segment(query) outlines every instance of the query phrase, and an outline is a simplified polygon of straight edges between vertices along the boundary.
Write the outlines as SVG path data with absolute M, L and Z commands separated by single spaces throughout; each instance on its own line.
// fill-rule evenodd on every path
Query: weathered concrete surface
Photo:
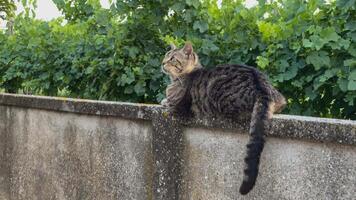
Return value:
M 149 123 L 142 121 L 127 120 L 108 117 L 98 117 L 66 113 L 50 112 L 49 111 L 0 106 L 0 132 L 1 168 L 0 199 L 28 200 L 33 199 L 41 199 L 45 200 L 54 199 L 152 199 L 151 185 L 153 173 L 152 168 L 152 156 L 151 151 L 152 129 Z
M 48 110 L 84 114 L 103 116 L 112 116 L 135 120 L 139 119 L 150 120 L 158 116 L 167 115 L 161 106 L 149 104 L 138 104 L 122 102 L 96 101 L 92 100 L 74 99 L 58 97 L 49 97 L 22 95 L 6 94 L 0 94 L 0 105 L 13 106 L 29 108 L 44 109 Z M 270 135 L 278 137 L 301 139 L 313 140 L 317 142 L 327 142 L 356 145 L 356 121 L 346 120 L 320 118 L 299 116 L 281 115 L 276 115 L 272 120 L 272 125 Z M 247 132 L 248 124 L 248 120 L 237 121 L 230 120 L 212 119 L 178 119 L 181 124 L 186 126 L 197 127 L 231 129 L 241 132 Z
M 261 160 L 260 173 L 255 188 L 246 196 L 241 196 L 238 192 L 242 179 L 243 160 L 245 148 L 248 138 L 246 134 L 237 134 L 233 132 L 225 132 L 217 130 L 211 130 L 195 128 L 189 128 L 184 131 L 185 135 L 186 145 L 184 156 L 185 160 L 184 175 L 184 199 L 199 200 L 226 200 L 249 199 L 308 200 L 316 199 L 331 200 L 351 200 L 356 198 L 356 150 L 355 146 L 346 146 L 335 144 L 314 143 L 287 139 L 272 138 L 268 138 L 266 144 Z
M 241 180 L 242 166 L 247 136 L 248 120 L 239 121 L 216 119 L 185 119 L 169 116 L 160 106 L 152 105 L 45 97 L 5 94 L 0 94 L 0 199 L 64 199 L 160 199 L 165 200 L 174 199 L 201 200 L 220 199 L 356 199 L 356 121 L 281 115 L 274 116 L 261 162 L 261 170 L 255 189 L 245 197 L 239 196 L 238 189 Z
M 156 117 L 152 120 L 153 126 L 153 130 L 152 143 L 154 162 L 154 169 L 153 192 L 153 199 L 160 199 L 164 200 L 173 199 L 181 199 L 182 193 L 181 183 L 182 179 L 182 166 L 184 166 L 184 158 L 182 157 L 182 153 L 184 149 L 184 144 L 182 130 L 179 123 L 175 120 L 163 117 Z

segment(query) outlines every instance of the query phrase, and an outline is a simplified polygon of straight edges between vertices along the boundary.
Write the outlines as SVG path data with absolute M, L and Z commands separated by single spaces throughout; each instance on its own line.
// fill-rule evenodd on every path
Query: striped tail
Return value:
M 263 150 L 265 141 L 264 137 L 266 130 L 267 125 L 269 118 L 268 114 L 269 110 L 270 98 L 266 92 L 263 92 L 263 88 L 258 89 L 262 89 L 261 93 L 255 102 L 251 118 L 250 128 L 249 133 L 250 131 L 250 137 L 249 142 L 247 145 L 247 154 L 244 160 L 245 162 L 244 176 L 242 184 L 241 184 L 239 192 L 243 195 L 245 195 L 250 192 L 253 188 L 255 184 L 258 174 L 260 158 L 261 154 Z

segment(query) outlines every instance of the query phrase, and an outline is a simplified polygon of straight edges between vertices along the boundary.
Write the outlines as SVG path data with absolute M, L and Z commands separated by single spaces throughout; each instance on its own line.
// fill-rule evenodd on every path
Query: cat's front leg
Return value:
M 168 108 L 168 102 L 167 98 L 164 98 L 160 103 L 160 105 L 164 106 L 162 107 L 164 108 Z
M 177 105 L 176 107 L 177 102 L 175 101 L 176 100 L 168 97 L 164 99 L 160 102 L 160 105 L 162 105 L 163 109 L 168 112 L 171 113 L 175 112 L 176 110 Z

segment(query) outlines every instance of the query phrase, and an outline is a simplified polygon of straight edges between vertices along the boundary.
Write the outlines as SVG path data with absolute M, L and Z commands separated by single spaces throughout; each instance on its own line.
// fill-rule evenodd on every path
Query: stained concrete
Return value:
M 43 109 L 47 110 L 101 116 L 110 116 L 136 120 L 139 119 L 152 121 L 152 119 L 159 117 L 167 117 L 167 114 L 161 106 L 152 104 L 138 104 L 123 102 L 100 101 L 54 97 L 35 96 L 11 94 L 0 94 L 0 105 L 21 107 L 28 108 Z M 335 143 L 356 145 L 356 121 L 349 120 L 329 119 L 312 117 L 283 115 L 277 115 L 273 117 L 271 129 L 269 135 L 277 137 L 300 139 L 312 140 L 316 142 L 328 142 Z M 205 119 L 187 119 L 177 117 L 178 122 L 185 126 L 195 127 L 214 128 L 231 129 L 246 133 L 249 126 L 248 119 L 239 120 L 241 119 L 234 120 L 209 118 Z
M 213 119 L 192 119 L 169 115 L 159 105 L 153 105 L 111 102 L 6 94 L 0 94 L 0 199 L 56 199 L 60 200 L 75 199 L 160 199 L 164 200 L 175 199 L 200 200 L 260 199 L 356 199 L 356 121 L 281 115 L 274 116 L 267 138 L 266 146 L 261 159 L 261 168 L 256 187 L 246 196 L 241 196 L 237 191 L 241 182 L 244 152 L 248 137 L 247 132 L 249 120 Z
M 189 128 L 184 131 L 186 143 L 184 155 L 185 161 L 183 180 L 184 186 L 184 195 L 183 199 L 200 200 L 225 200 L 250 199 L 263 200 L 261 199 L 296 200 L 320 199 L 327 200 L 351 200 L 356 198 L 356 148 L 353 146 L 346 146 L 335 144 L 314 143 L 310 142 L 286 139 L 272 138 L 268 138 L 262 155 L 259 176 L 254 189 L 246 196 L 242 196 L 237 192 L 242 181 L 243 161 L 245 146 L 248 140 L 247 135 L 219 130 L 210 130 L 195 128 Z
M 153 172 L 152 167 L 152 156 L 151 151 L 152 129 L 149 123 L 142 121 L 127 120 L 108 117 L 95 117 L 86 115 L 68 114 L 39 110 L 0 106 L 1 141 L 0 148 L 3 152 L 1 160 L 1 199 L 14 199 L 18 200 L 41 199 L 45 200 L 56 199 L 152 199 L 151 189 Z

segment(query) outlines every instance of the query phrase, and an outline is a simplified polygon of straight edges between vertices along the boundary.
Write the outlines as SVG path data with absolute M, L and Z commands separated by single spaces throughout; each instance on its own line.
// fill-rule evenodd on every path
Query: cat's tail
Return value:
M 258 92 L 260 93 L 257 98 L 254 106 L 251 118 L 250 128 L 249 132 L 250 136 L 249 142 L 247 145 L 247 154 L 244 160 L 245 162 L 244 176 L 242 184 L 241 184 L 239 192 L 244 195 L 250 192 L 254 186 L 258 175 L 260 157 L 263 150 L 265 141 L 264 136 L 266 131 L 269 118 L 269 108 L 271 100 L 270 96 L 268 94 L 264 88 L 258 87 Z

